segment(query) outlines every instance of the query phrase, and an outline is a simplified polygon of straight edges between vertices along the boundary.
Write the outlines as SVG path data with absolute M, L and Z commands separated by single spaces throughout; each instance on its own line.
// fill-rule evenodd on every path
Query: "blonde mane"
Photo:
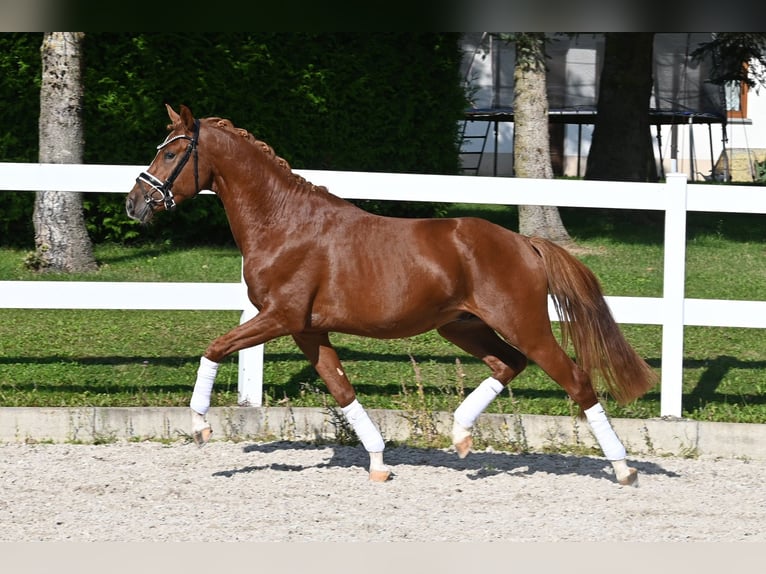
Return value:
M 206 119 L 217 126 L 242 137 L 255 146 L 264 154 L 295 179 L 299 185 L 303 186 L 308 185 L 314 190 L 328 191 L 326 187 L 312 184 L 301 176 L 293 172 L 288 162 L 283 158 L 277 155 L 271 146 L 266 143 L 254 137 L 251 133 L 244 129 L 236 127 L 230 120 L 223 118 L 211 117 Z

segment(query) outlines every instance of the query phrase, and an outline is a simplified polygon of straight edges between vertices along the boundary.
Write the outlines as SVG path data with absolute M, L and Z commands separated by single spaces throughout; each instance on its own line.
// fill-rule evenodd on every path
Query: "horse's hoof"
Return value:
M 454 446 L 458 455 L 461 459 L 465 458 L 469 453 L 472 447 L 473 442 L 472 437 L 469 435 L 454 444 Z
M 392 474 L 390 470 L 386 469 L 387 470 L 370 470 L 369 477 L 372 482 L 385 482 L 391 479 Z
M 638 470 L 632 467 L 628 467 L 628 474 L 622 478 L 618 479 L 618 484 L 625 486 L 638 486 Z
M 199 447 L 201 447 L 208 443 L 212 435 L 212 431 L 211 427 L 206 427 L 199 430 L 193 431 L 193 437 L 195 444 Z

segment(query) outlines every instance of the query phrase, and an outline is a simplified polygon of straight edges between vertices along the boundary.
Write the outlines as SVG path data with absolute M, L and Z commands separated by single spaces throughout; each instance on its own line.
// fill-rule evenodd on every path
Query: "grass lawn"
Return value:
M 239 312 L 211 311 L 29 310 L 0 309 L 0 406 L 187 406 L 199 358 L 209 341 L 238 324 Z M 380 341 L 339 334 L 332 336 L 350 379 L 367 408 L 454 410 L 462 396 L 488 375 L 487 368 L 431 332 L 402 340 Z M 766 332 L 754 329 L 686 327 L 685 340 L 683 415 L 698 420 L 766 423 Z M 662 293 L 662 214 L 561 208 L 562 217 L 570 233 L 587 254 L 580 257 L 598 275 L 608 295 L 659 297 Z M 757 300 L 766 300 L 766 215 L 690 214 L 688 226 L 687 297 Z M 177 246 L 157 244 L 128 247 L 108 244 L 94 246 L 100 270 L 86 276 L 39 276 L 23 268 L 24 250 L 0 247 L 0 280 L 191 281 L 238 281 L 240 273 L 240 255 L 230 246 Z M 264 403 L 269 405 L 320 406 L 333 403 L 320 380 L 288 337 L 265 344 Z M 533 364 L 489 407 L 488 412 L 529 413 L 568 415 L 575 409 L 559 387 Z M 660 369 L 661 331 L 660 326 L 622 325 L 628 339 L 653 367 Z M 214 406 L 237 404 L 237 367 L 235 355 L 222 364 L 212 402 Z M 614 417 L 659 417 L 658 387 L 626 408 L 605 399 L 607 411 Z M 450 208 L 450 215 L 478 215 L 516 229 L 516 211 L 513 207 L 457 205 Z

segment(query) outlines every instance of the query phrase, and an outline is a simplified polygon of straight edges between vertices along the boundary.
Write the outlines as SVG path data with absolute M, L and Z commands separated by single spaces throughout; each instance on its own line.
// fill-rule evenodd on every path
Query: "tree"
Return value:
M 516 58 L 514 72 L 514 163 L 516 177 L 552 179 L 553 175 L 550 155 L 549 126 L 545 56 L 545 33 L 515 33 L 505 37 L 515 43 Z M 541 206 L 519 205 L 519 230 L 521 234 L 541 236 L 563 245 L 571 244 L 572 240 L 564 226 L 556 206 Z
M 586 179 L 637 181 L 649 181 L 657 179 L 652 151 L 648 112 L 653 79 L 652 68 L 654 33 L 606 33 L 605 38 L 605 53 L 599 92 L 598 111 L 586 168 Z M 712 33 L 710 42 L 703 43 L 690 54 L 696 59 L 711 56 L 714 67 L 709 82 L 720 85 L 730 82 L 745 82 L 749 87 L 766 86 L 766 33 L 726 33 Z M 760 66 L 746 65 L 756 61 Z
M 695 58 L 702 58 L 712 53 L 714 68 L 709 81 L 720 86 L 730 82 L 746 83 L 749 87 L 757 89 L 766 85 L 766 33 L 742 33 L 721 32 L 713 34 L 711 42 L 703 43 L 690 54 Z M 759 65 L 749 65 L 755 62 Z
M 584 179 L 620 181 L 647 181 L 656 180 L 651 143 L 649 109 L 653 79 L 652 69 L 654 33 L 606 33 L 604 59 L 599 90 L 597 114 Z
M 44 34 L 41 47 L 42 77 L 40 96 L 39 140 L 39 162 L 44 163 L 82 163 L 84 142 L 81 115 L 83 91 L 81 76 L 81 41 L 84 33 L 72 32 L 51 32 Z M 34 255 L 28 259 L 28 263 L 41 270 L 68 272 L 90 271 L 96 268 L 92 247 L 84 222 L 81 193 L 50 191 L 38 191 L 36 195 L 33 217 L 36 249 Z

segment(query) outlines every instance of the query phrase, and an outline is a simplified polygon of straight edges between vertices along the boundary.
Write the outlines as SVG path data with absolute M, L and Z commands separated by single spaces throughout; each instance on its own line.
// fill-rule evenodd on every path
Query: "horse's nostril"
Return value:
M 129 197 L 126 201 L 126 210 L 128 215 L 131 216 L 134 214 L 134 207 L 133 202 Z

